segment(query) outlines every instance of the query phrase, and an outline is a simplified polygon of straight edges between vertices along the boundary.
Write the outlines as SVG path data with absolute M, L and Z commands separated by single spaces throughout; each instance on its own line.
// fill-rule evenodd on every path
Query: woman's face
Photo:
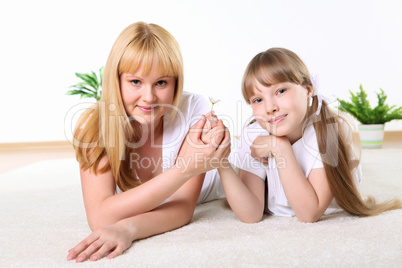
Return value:
M 120 87 L 123 104 L 127 115 L 133 118 L 139 123 L 148 125 L 153 124 L 157 125 L 161 122 L 162 118 L 171 107 L 173 102 L 176 83 L 176 78 L 172 77 L 166 76 L 156 68 L 151 68 L 147 74 L 143 74 L 143 66 L 141 65 L 135 73 L 124 73 L 120 75 Z

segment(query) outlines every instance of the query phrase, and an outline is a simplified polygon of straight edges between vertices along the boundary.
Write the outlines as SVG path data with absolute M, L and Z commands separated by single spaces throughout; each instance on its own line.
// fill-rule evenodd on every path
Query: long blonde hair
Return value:
M 311 124 L 314 126 L 316 133 L 319 150 L 329 184 L 332 192 L 339 206 L 351 214 L 362 216 L 367 216 L 376 215 L 387 210 L 398 209 L 402 208 L 400 200 L 395 199 L 382 203 L 377 203 L 373 197 L 369 196 L 366 201 L 363 200 L 353 180 L 353 170 L 358 166 L 360 159 L 356 158 L 356 154 L 348 139 L 347 133 L 351 131 L 350 125 L 346 124 L 347 120 L 342 116 L 331 109 L 325 101 L 323 101 L 320 114 L 317 117 L 318 99 L 314 95 L 311 107 L 309 107 L 304 125 L 303 134 L 306 127 Z M 247 67 L 242 82 L 242 91 L 244 98 L 249 105 L 249 95 L 252 89 L 254 79 L 265 86 L 270 86 L 277 83 L 290 82 L 305 87 L 312 86 L 308 69 L 301 59 L 292 51 L 282 48 L 272 48 L 264 52 L 257 54 L 251 61 Z
M 90 169 L 96 174 L 98 172 L 103 173 L 111 169 L 117 186 L 124 191 L 139 185 L 139 180 L 135 179 L 135 171 L 130 168 L 129 154 L 140 137 L 131 124 L 132 119 L 128 117 L 122 101 L 120 89 L 120 74 L 125 73 L 133 73 L 141 66 L 144 73 L 148 73 L 151 68 L 157 68 L 167 76 L 177 78 L 172 106 L 177 106 L 180 101 L 183 90 L 183 63 L 179 45 L 173 36 L 163 28 L 154 24 L 147 24 L 143 22 L 138 22 L 130 25 L 122 31 L 116 40 L 111 50 L 104 69 L 101 100 L 82 114 L 77 124 L 74 134 L 74 140 L 73 144 L 76 152 L 76 157 L 81 169 L 85 170 Z M 107 155 L 108 163 L 99 168 L 100 160 Z M 175 117 L 175 109 L 173 109 L 171 119 Z

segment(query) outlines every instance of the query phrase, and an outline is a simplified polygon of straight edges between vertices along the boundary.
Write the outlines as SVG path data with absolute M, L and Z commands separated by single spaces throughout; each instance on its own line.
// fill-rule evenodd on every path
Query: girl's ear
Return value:
M 314 90 L 312 85 L 308 85 L 304 87 L 307 89 L 307 97 L 309 98 L 313 96 Z

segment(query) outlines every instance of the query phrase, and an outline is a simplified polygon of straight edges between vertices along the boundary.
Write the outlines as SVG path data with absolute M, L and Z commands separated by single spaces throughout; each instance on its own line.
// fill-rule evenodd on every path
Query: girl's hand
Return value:
M 92 261 L 96 261 L 102 258 L 107 254 L 107 258 L 111 259 L 116 257 L 121 254 L 130 247 L 132 243 L 131 234 L 126 227 L 118 223 L 105 227 L 95 231 L 81 242 L 73 248 L 68 251 L 69 253 L 67 257 L 68 261 L 75 259 L 77 263 L 82 262 L 88 259 Z
M 201 139 L 202 134 L 206 121 L 205 115 L 193 126 L 191 127 L 183 143 L 175 164 L 175 168 L 181 169 L 181 172 L 186 174 L 191 177 L 219 167 L 221 163 L 220 161 L 228 157 L 230 153 L 230 135 L 228 129 L 224 126 L 222 121 L 218 120 L 215 127 L 212 129 L 210 139 L 204 143 Z
M 267 136 L 260 136 L 255 139 L 250 147 L 252 157 L 265 164 L 268 164 L 268 158 L 272 157 L 276 157 L 280 154 L 282 150 L 287 149 L 292 147 L 289 141 L 286 137 L 280 137 L 272 135 Z

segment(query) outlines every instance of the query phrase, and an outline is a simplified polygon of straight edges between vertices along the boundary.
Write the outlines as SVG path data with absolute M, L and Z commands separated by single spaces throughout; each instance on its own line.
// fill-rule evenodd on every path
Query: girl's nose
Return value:
M 266 111 L 267 114 L 274 113 L 278 111 L 279 109 L 279 107 L 277 103 L 274 99 L 270 99 L 272 100 L 267 100 L 266 103 L 265 107 Z

